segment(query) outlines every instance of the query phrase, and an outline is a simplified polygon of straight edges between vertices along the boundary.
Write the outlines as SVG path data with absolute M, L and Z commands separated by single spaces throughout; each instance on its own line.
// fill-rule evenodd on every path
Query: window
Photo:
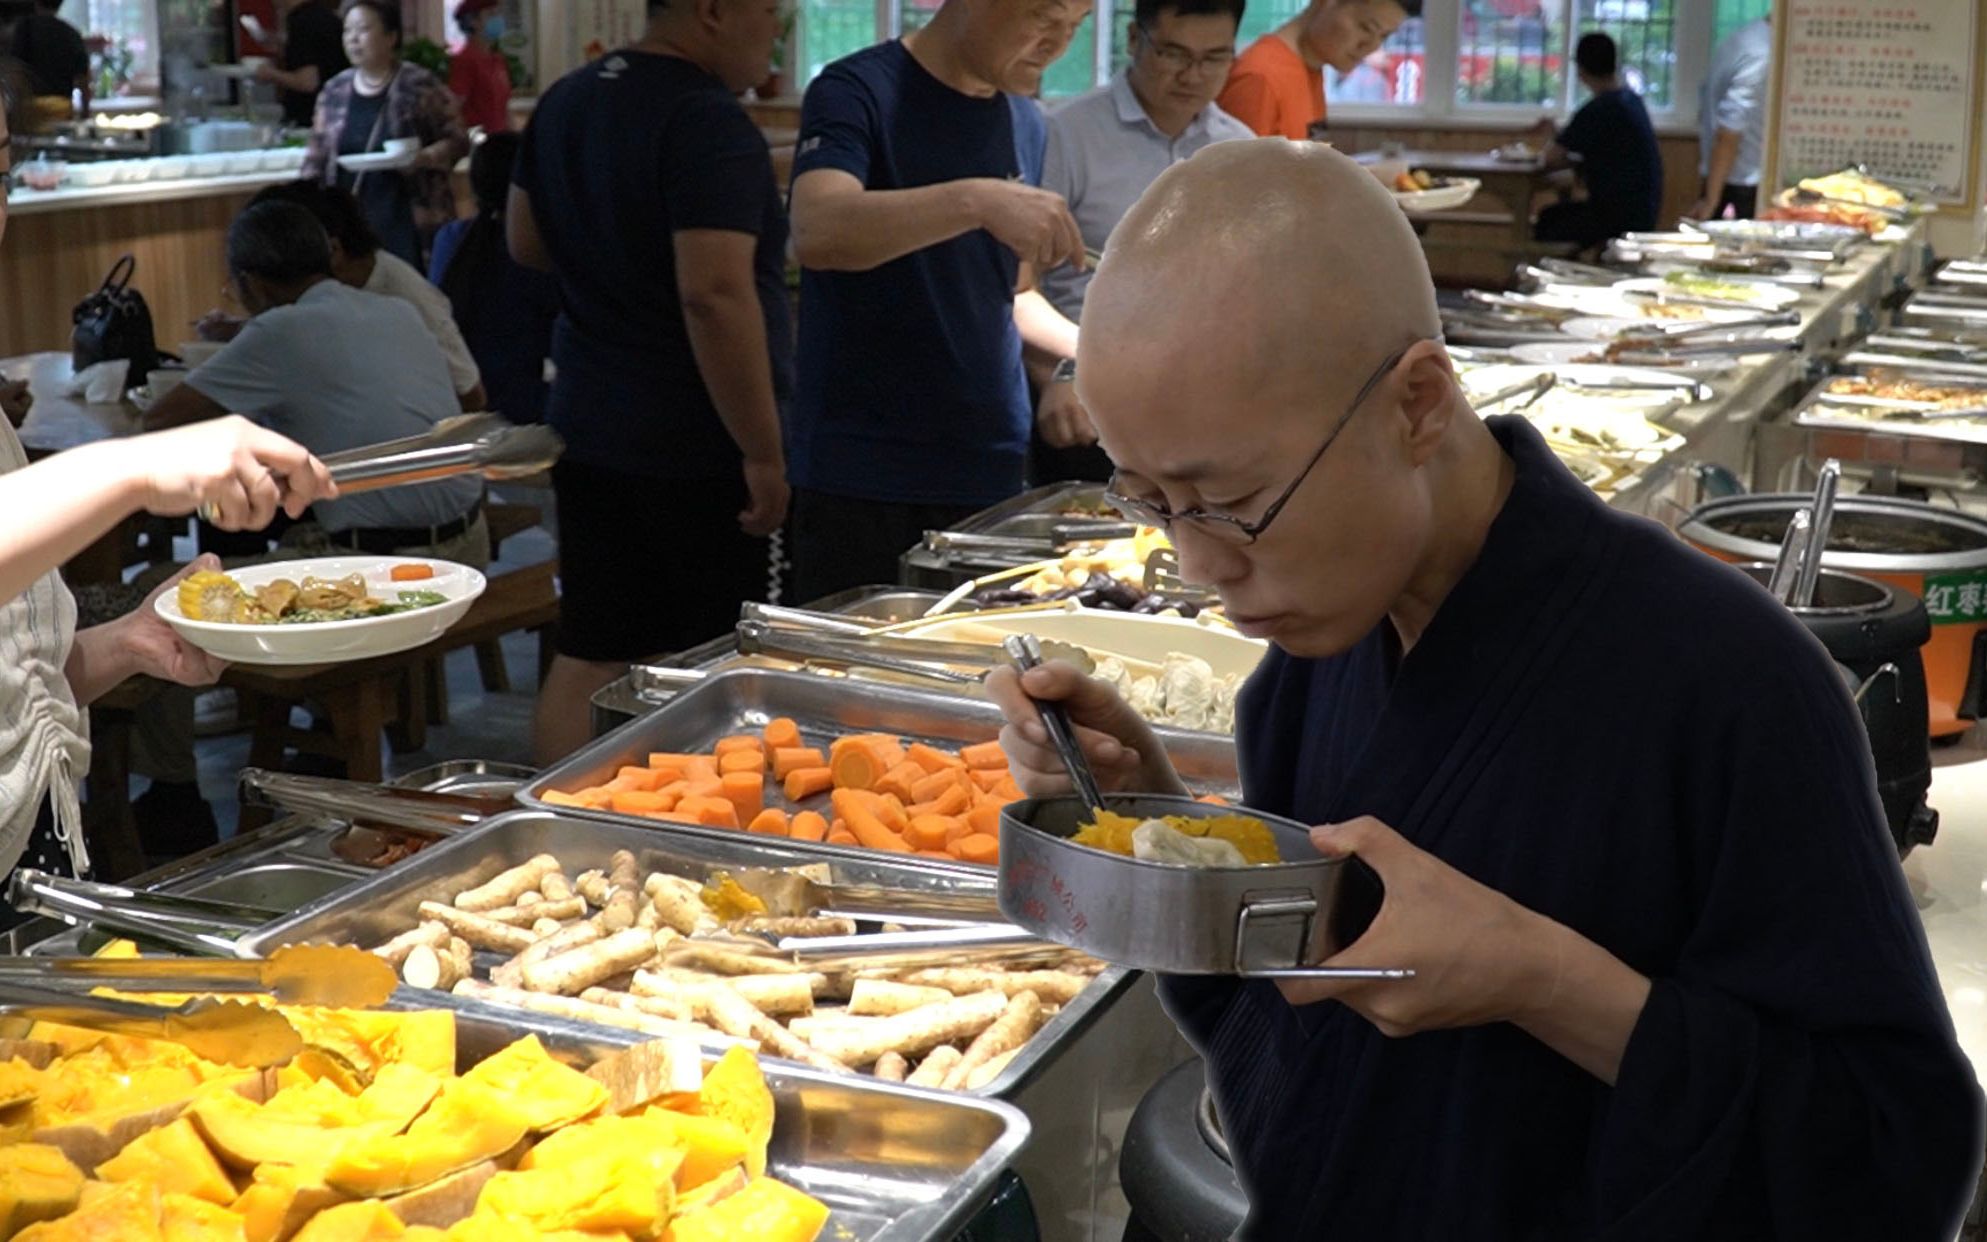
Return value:
M 1617 45 L 1621 67 L 1628 85 L 1643 97 L 1648 108 L 1658 111 L 1672 108 L 1675 70 L 1674 0 L 1578 0 L 1577 38 L 1593 30 L 1610 35 Z
M 1773 0 L 1715 0 L 1713 41 L 1714 45 L 1742 26 L 1771 15 Z
M 1572 109 L 1584 98 L 1574 67 L 1574 50 L 1580 37 L 1590 32 L 1607 33 L 1617 42 L 1623 76 L 1655 112 L 1669 111 L 1677 101 L 1674 0 L 1462 0 L 1458 12 L 1459 54 L 1455 98 L 1460 106 L 1517 105 L 1554 110 Z
M 91 45 L 92 91 L 100 98 L 153 92 L 158 86 L 157 18 L 154 0 L 66 0 L 58 15 L 82 32 Z

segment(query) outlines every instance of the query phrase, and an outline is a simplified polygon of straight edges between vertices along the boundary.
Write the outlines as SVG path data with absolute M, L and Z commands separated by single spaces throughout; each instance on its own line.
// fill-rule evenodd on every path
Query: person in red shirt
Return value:
M 1313 0 L 1302 13 L 1257 40 L 1236 59 L 1217 104 L 1261 136 L 1308 139 L 1311 125 L 1325 118 L 1323 67 L 1328 66 L 1341 74 L 1350 73 L 1410 16 L 1419 16 L 1421 0 Z
M 508 61 L 498 46 L 506 28 L 499 0 L 461 0 L 455 18 L 466 39 L 462 48 L 451 57 L 450 88 L 460 101 L 464 127 L 479 127 L 488 134 L 510 130 L 509 109 L 511 82 Z

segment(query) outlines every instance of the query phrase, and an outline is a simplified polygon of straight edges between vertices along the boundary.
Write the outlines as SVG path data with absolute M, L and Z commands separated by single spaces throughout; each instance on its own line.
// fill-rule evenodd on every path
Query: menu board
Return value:
M 1779 184 L 1862 164 L 1879 177 L 1936 189 L 1926 196 L 1948 204 L 1970 206 L 1976 181 L 1976 136 L 1979 125 L 1979 5 L 1968 0 L 1784 0 L 1777 8 L 1773 168 Z

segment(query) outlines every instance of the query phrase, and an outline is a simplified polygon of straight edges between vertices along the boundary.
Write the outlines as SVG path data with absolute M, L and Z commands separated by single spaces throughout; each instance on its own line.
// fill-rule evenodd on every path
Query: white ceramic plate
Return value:
M 1394 200 L 1406 211 L 1416 213 L 1434 212 L 1458 208 L 1468 203 L 1481 188 L 1481 180 L 1473 178 L 1450 178 L 1448 182 L 1425 191 L 1407 192 L 1393 191 Z
M 1709 278 L 1731 287 L 1731 293 L 1704 294 L 1687 287 L 1677 285 L 1662 277 L 1642 277 L 1620 282 L 1614 288 L 1624 291 L 1704 299 L 1714 299 L 1735 306 L 1747 306 L 1762 310 L 1779 310 L 1797 303 L 1801 295 L 1793 289 L 1783 286 L 1749 283 L 1737 278 L 1714 276 Z
M 155 611 L 189 643 L 217 657 L 236 663 L 264 665 L 303 665 L 333 663 L 381 656 L 414 648 L 435 639 L 461 618 L 486 587 L 485 575 L 465 566 L 431 558 L 354 555 L 290 561 L 246 567 L 228 574 L 249 591 L 279 579 L 301 582 L 305 576 L 335 580 L 356 572 L 362 574 L 375 597 L 392 601 L 401 590 L 431 590 L 447 596 L 447 602 L 381 617 L 308 624 L 243 625 L 195 620 L 181 615 L 175 591 L 164 592 L 155 603 Z M 426 564 L 435 570 L 434 578 L 397 584 L 389 578 L 394 565 Z
M 1660 409 L 1689 399 L 1694 378 L 1654 369 L 1598 364 L 1541 365 L 1515 363 L 1482 367 L 1463 377 L 1463 387 L 1473 398 L 1488 395 L 1532 379 L 1547 369 L 1559 375 L 1562 385 L 1548 392 L 1544 400 L 1530 409 L 1535 412 L 1547 401 L 1575 401 L 1635 410 Z M 1651 386 L 1615 389 L 1602 386 L 1612 382 Z M 1490 412 L 1508 412 L 1505 405 Z M 1508 407 L 1513 409 L 1519 399 L 1513 398 Z
M 1577 312 L 1582 316 L 1635 320 L 1645 325 L 1652 320 L 1683 323 L 1719 322 L 1754 317 L 1761 308 L 1746 308 L 1735 305 L 1730 309 L 1684 304 L 1673 304 L 1674 315 L 1654 315 L 1655 303 L 1629 300 L 1621 285 L 1603 287 L 1591 286 L 1554 285 L 1541 290 L 1532 296 L 1542 303 Z
M 1605 316 L 1583 316 L 1564 321 L 1559 326 L 1559 332 L 1583 341 L 1609 341 L 1633 331 L 1646 331 L 1650 325 L 1647 319 Z
M 338 163 L 341 168 L 357 173 L 381 171 L 397 171 L 412 167 L 418 157 L 418 151 L 404 152 L 375 152 L 338 156 Z
M 1606 347 L 1604 342 L 1592 340 L 1578 340 L 1567 342 L 1540 342 L 1519 344 L 1511 347 L 1509 352 L 1517 361 L 1558 368 L 1570 364 L 1586 365 L 1581 360 L 1593 357 Z M 1666 371 L 1686 372 L 1695 375 L 1715 375 L 1730 371 L 1739 361 L 1738 357 L 1711 355 L 1685 359 L 1669 364 L 1637 363 L 1639 367 L 1659 367 Z

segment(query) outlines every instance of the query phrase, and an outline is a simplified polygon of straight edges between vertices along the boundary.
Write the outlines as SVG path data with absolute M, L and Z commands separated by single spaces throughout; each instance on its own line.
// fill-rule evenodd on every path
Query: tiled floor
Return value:
M 503 646 L 512 686 L 510 693 L 492 694 L 483 691 L 472 650 L 457 651 L 447 658 L 449 724 L 428 729 L 426 749 L 405 754 L 385 753 L 389 777 L 450 759 L 470 758 L 522 763 L 530 762 L 530 731 L 537 679 L 537 639 L 521 632 L 505 638 Z M 211 806 L 224 836 L 232 834 L 239 814 L 236 780 L 240 770 L 248 764 L 250 737 L 245 730 L 200 739 L 196 745 L 201 791 Z M 542 529 L 534 529 L 507 539 L 502 558 L 490 568 L 493 575 L 553 556 L 553 538 Z M 142 792 L 144 781 L 134 780 L 134 793 Z

